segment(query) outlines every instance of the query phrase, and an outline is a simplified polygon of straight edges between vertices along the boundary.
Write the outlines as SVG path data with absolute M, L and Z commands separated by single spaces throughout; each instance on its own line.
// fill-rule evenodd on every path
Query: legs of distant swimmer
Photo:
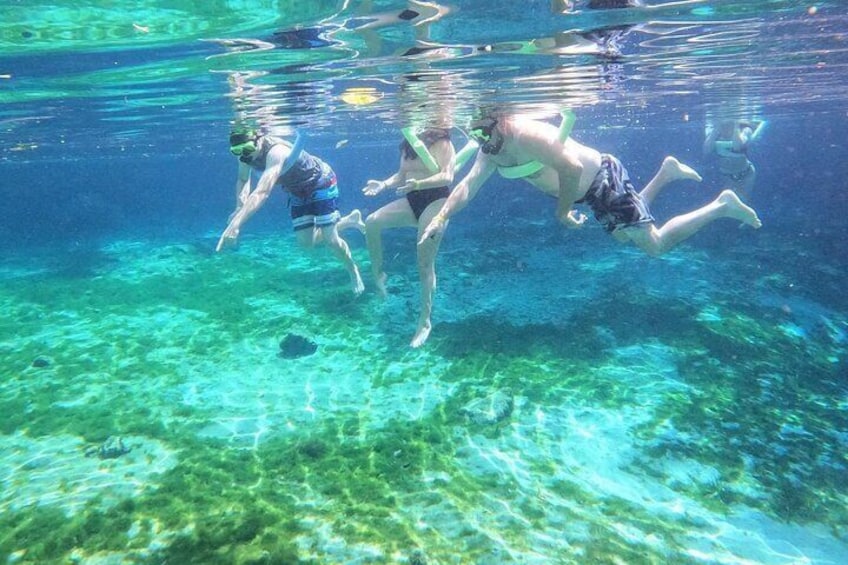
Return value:
M 714 201 L 694 211 L 674 217 L 658 229 L 654 224 L 643 227 L 627 229 L 623 231 L 637 246 L 652 256 L 659 256 L 673 248 L 678 244 L 696 233 L 706 225 L 719 218 L 733 218 L 756 229 L 761 227 L 762 223 L 753 209 L 743 203 L 732 190 L 724 190 Z
M 667 156 L 664 160 L 659 170 L 649 183 L 643 189 L 640 194 L 647 204 L 650 204 L 667 184 L 677 180 L 693 180 L 699 182 L 703 179 L 693 168 L 679 162 L 675 157 Z
M 740 180 L 731 179 L 732 181 L 730 184 L 733 189 L 743 201 L 748 202 L 750 201 L 751 196 L 756 179 L 756 169 L 754 165 L 748 161 L 749 167 L 747 171 Z
M 417 225 L 415 218 L 408 203 L 404 198 L 389 203 L 368 216 L 365 222 L 365 236 L 371 262 L 372 272 L 379 295 L 383 297 L 387 295 L 386 283 L 387 277 L 383 269 L 382 231 L 389 228 L 411 226 Z

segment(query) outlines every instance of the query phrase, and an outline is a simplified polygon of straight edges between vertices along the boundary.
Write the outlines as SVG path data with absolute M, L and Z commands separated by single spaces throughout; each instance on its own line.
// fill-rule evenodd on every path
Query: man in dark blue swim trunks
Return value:
M 495 110 L 482 111 L 470 125 L 470 132 L 479 139 L 481 146 L 472 169 L 455 187 L 442 209 L 425 229 L 421 240 L 443 232 L 446 221 L 476 195 L 484 182 L 496 171 L 508 178 L 523 178 L 544 192 L 558 199 L 557 218 L 568 227 L 575 228 L 583 225 L 587 218 L 573 209 L 574 204 L 587 203 L 605 229 L 620 241 L 630 241 L 650 255 L 660 256 L 714 220 L 727 217 L 759 229 L 761 223 L 755 211 L 743 203 L 733 191 L 725 190 L 713 201 L 691 212 L 677 216 L 658 228 L 648 206 L 667 184 L 675 180 L 702 180 L 695 171 L 672 157 L 666 157 L 659 171 L 643 190 L 637 192 L 630 181 L 627 171 L 616 158 L 579 143 L 569 136 L 561 141 L 559 130 L 551 124 Z
M 323 161 L 283 139 L 250 131 L 233 132 L 230 138 L 231 152 L 239 158 L 238 180 L 236 186 L 236 209 L 230 217 L 229 224 L 219 240 L 216 251 L 237 240 L 242 224 L 264 204 L 274 187 L 278 186 L 289 193 L 292 222 L 300 247 L 312 248 L 324 242 L 341 262 L 349 273 L 354 294 L 361 294 L 364 287 L 358 268 L 352 257 L 347 243 L 339 235 L 339 231 L 353 226 L 365 232 L 360 212 L 356 210 L 342 218 L 338 210 L 337 201 L 339 195 L 335 172 Z M 251 192 L 251 173 L 254 169 L 261 174 L 255 189 Z
M 402 197 L 387 204 L 369 215 L 366 220 L 366 237 L 374 276 L 378 291 L 383 296 L 387 294 L 386 283 L 387 276 L 383 270 L 382 230 L 395 227 L 417 227 L 420 236 L 422 230 L 442 206 L 449 194 L 449 186 L 453 181 L 453 168 L 454 150 L 448 129 L 432 128 L 418 133 L 416 138 L 411 136 L 416 148 L 406 138 L 400 145 L 401 156 L 399 169 L 394 175 L 382 181 L 370 180 L 362 192 L 368 196 L 375 196 L 388 188 L 395 188 Z M 435 237 L 418 246 L 418 266 L 421 289 L 421 309 L 417 330 L 410 343 L 411 347 L 419 347 L 426 341 L 430 333 L 432 304 L 436 281 L 434 265 L 441 238 Z

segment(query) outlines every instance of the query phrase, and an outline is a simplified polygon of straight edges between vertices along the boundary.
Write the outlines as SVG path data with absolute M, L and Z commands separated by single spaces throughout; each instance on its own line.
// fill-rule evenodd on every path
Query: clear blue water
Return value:
M 0 331 L 0 481 L 0 557 L 11 563 L 840 563 L 847 562 L 848 300 L 844 291 L 848 223 L 846 128 L 848 12 L 842 2 L 746 1 L 654 2 L 642 9 L 554 11 L 551 2 L 258 2 L 67 2 L 4 1 L 0 32 L 0 233 L 3 327 Z M 285 198 L 279 193 L 246 225 L 239 249 L 216 255 L 213 248 L 231 210 L 236 164 L 226 145 L 231 125 L 240 121 L 308 136 L 308 150 L 334 166 L 341 186 L 340 209 L 369 212 L 386 203 L 360 193 L 367 180 L 395 172 L 400 127 L 449 114 L 458 147 L 471 112 L 485 102 L 555 123 L 562 106 L 578 113 L 573 138 L 621 158 L 640 187 L 670 153 L 699 171 L 704 181 L 667 190 L 651 209 L 663 220 L 714 199 L 726 181 L 702 151 L 705 123 L 724 116 L 766 119 L 769 127 L 748 153 L 758 175 L 750 201 L 765 225 L 757 231 L 718 221 L 660 260 L 615 243 L 596 225 L 570 232 L 558 225 L 551 200 L 521 182 L 493 178 L 452 224 L 439 256 L 433 336 L 420 351 L 408 348 L 419 305 L 413 229 L 385 235 L 389 298 L 380 300 L 368 276 L 364 296 L 350 298 L 345 275 L 326 254 L 305 255 L 295 248 Z M 514 405 L 506 420 L 482 423 L 469 416 L 469 405 L 506 394 Z M 277 357 L 278 343 L 289 332 L 310 337 L 318 355 L 290 362 Z M 363 237 L 348 238 L 364 275 L 370 267 Z M 626 28 L 614 45 L 585 42 L 586 36 Z M 131 450 L 113 458 L 97 455 L 119 436 Z

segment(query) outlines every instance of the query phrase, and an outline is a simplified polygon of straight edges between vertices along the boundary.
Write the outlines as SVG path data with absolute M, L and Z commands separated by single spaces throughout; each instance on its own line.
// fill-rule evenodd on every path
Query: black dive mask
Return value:
M 484 153 L 494 155 L 500 152 L 502 148 L 504 140 L 503 136 L 499 134 L 496 141 L 493 141 L 493 133 L 498 124 L 497 120 L 493 119 L 490 124 L 469 130 L 469 136 L 476 140 L 480 144 L 481 149 Z
M 252 155 L 256 152 L 257 148 L 256 137 L 252 132 L 250 133 L 235 133 L 230 136 L 230 151 L 233 155 L 238 156 L 240 161 L 244 163 L 250 163 L 252 160 Z

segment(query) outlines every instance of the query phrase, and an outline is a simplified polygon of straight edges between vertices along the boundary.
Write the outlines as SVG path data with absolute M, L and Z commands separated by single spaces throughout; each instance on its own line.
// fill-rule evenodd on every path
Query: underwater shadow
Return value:
M 696 321 L 697 308 L 678 299 L 670 299 L 632 292 L 625 284 L 610 287 L 583 307 L 575 309 L 567 318 L 557 322 L 521 324 L 489 315 L 474 316 L 458 321 L 437 324 L 434 330 L 436 350 L 441 355 L 451 358 L 463 358 L 469 355 L 483 353 L 508 357 L 529 356 L 541 351 L 559 357 L 602 358 L 611 348 L 653 340 L 676 342 L 697 338 L 699 327 Z
M 51 275 L 57 278 L 72 279 L 87 279 L 92 278 L 106 270 L 111 266 L 117 264 L 117 259 L 104 253 L 100 249 L 92 247 L 67 249 L 60 254 L 52 257 L 47 261 Z

